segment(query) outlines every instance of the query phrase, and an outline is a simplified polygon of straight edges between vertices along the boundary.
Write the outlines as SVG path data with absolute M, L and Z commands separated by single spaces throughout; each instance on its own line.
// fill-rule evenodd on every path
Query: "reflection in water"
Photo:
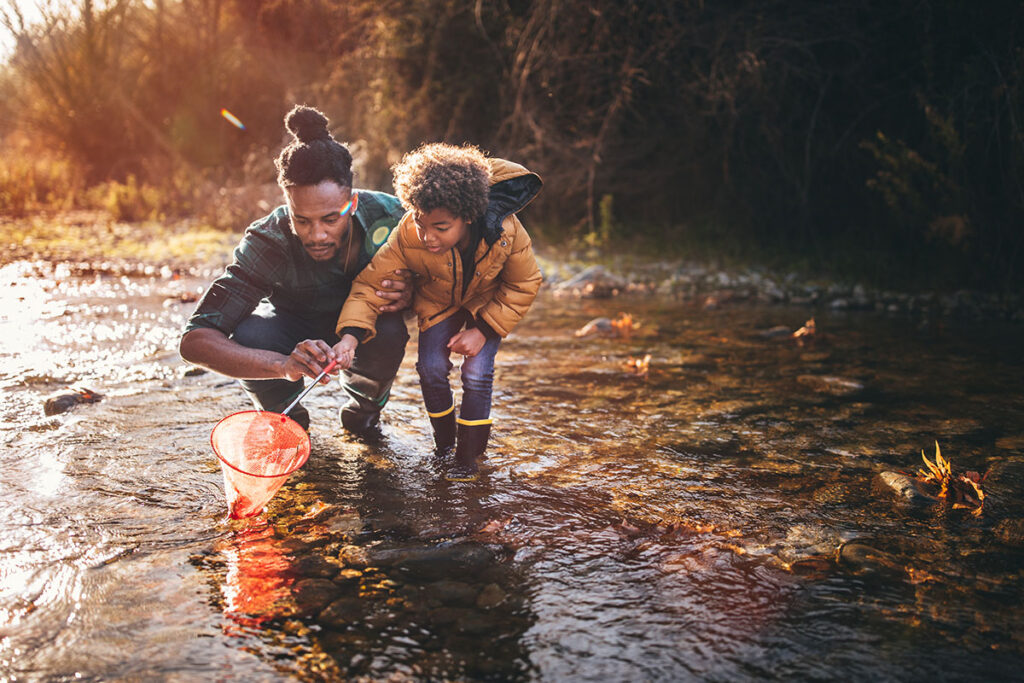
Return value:
M 629 680 L 808 678 L 1008 678 L 1023 665 L 1024 427 L 1022 329 L 995 325 L 931 324 L 867 313 L 816 312 L 816 340 L 803 346 L 763 331 L 803 325 L 808 309 L 732 304 L 708 312 L 686 302 L 653 298 L 566 302 L 543 296 L 497 357 L 494 436 L 483 478 L 472 484 L 444 483 L 431 461 L 431 441 L 415 378 L 413 342 L 384 416 L 385 441 L 369 446 L 341 436 L 336 421 L 337 385 L 310 395 L 313 454 L 256 519 L 227 520 L 222 480 L 207 438 L 218 419 L 248 407 L 238 387 L 213 374 L 185 378 L 172 350 L 189 307 L 174 302 L 179 291 L 202 286 L 204 280 L 61 276 L 10 266 L 1 271 L 13 286 L 0 289 L 0 405 L 6 424 L 0 436 L 0 588 L 0 668 L 25 679 L 168 678 L 338 679 Z M 875 483 L 880 471 L 913 471 L 936 439 L 958 470 L 991 471 L 985 514 L 901 502 Z M 105 399 L 50 418 L 41 413 L 42 396 L 79 381 L 105 394 Z M 629 313 L 639 325 L 628 339 L 573 335 L 591 319 Z M 651 357 L 644 374 L 628 362 Z

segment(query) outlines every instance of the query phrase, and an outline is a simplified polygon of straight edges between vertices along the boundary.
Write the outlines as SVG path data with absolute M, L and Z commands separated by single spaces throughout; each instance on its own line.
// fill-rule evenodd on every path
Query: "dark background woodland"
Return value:
M 822 268 L 856 266 L 878 279 L 915 278 L 1014 293 L 1024 281 L 1024 51 L 1021 40 L 1024 2 L 1008 0 L 652 0 L 645 2 L 610 0 L 82 0 L 50 6 L 36 22 L 8 1 L 1 20 L 18 42 L 0 76 L 0 124 L 7 167 L 0 209 L 13 215 L 108 182 L 127 187 L 168 216 L 199 210 L 201 183 L 224 187 L 273 182 L 272 158 L 285 140 L 281 117 L 295 103 L 310 103 L 329 114 L 336 137 L 350 142 L 358 160 L 359 186 L 390 189 L 389 165 L 422 141 L 470 142 L 539 171 L 547 188 L 531 211 L 531 224 L 549 244 L 625 245 L 682 254 L 686 245 L 713 245 L 724 253 L 759 253 Z M 45 187 L 42 159 L 63 170 Z M 241 131 L 220 118 L 224 107 L 246 124 Z M 34 195 L 16 189 L 31 171 Z M 30 159 L 17 172 L 13 159 Z

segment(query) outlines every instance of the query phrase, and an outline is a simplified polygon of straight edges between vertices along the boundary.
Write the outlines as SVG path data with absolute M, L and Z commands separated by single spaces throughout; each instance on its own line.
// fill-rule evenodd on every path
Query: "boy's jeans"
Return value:
M 380 314 L 376 324 L 377 335 L 368 342 L 359 345 L 351 368 L 342 373 L 342 383 L 350 399 L 342 409 L 374 421 L 388 399 L 392 385 L 402 360 L 409 336 L 402 312 Z M 243 346 L 289 354 L 299 342 L 308 339 L 321 339 L 333 347 L 339 340 L 334 331 L 337 316 L 308 319 L 275 308 L 267 302 L 262 302 L 251 315 L 240 324 L 231 338 Z M 281 412 L 303 390 L 304 380 L 292 382 L 284 379 L 241 380 L 240 383 L 258 409 Z
M 426 408 L 429 413 L 441 413 L 453 406 L 454 400 L 448 377 L 453 366 L 447 344 L 469 319 L 469 314 L 464 310 L 419 333 L 417 369 Z M 501 338 L 488 338 L 480 352 L 474 357 L 464 358 L 461 368 L 463 393 L 460 417 L 465 420 L 480 420 L 489 418 L 492 394 L 494 362 Z

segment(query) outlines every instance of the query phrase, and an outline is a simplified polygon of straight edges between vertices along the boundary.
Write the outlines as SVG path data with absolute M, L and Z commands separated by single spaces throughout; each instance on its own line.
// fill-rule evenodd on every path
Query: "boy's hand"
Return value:
M 347 369 L 351 366 L 358 343 L 358 340 L 352 335 L 346 334 L 341 339 L 333 348 L 338 369 Z
M 482 348 L 486 340 L 484 334 L 475 328 L 470 328 L 462 331 L 453 336 L 447 345 L 449 349 L 463 356 L 470 357 L 477 355 Z
M 413 293 L 412 281 L 413 272 L 403 269 L 399 269 L 392 272 L 393 277 L 382 281 L 381 288 L 375 292 L 377 296 L 392 302 L 381 305 L 379 311 L 384 312 L 393 312 L 405 309 L 410 305 Z

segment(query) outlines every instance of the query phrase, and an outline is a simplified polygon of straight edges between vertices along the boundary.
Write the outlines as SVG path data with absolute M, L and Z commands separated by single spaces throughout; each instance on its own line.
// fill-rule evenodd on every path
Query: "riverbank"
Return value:
M 629 253 L 607 254 L 595 249 L 574 251 L 539 245 L 537 251 L 547 286 L 558 295 L 601 299 L 625 294 L 666 296 L 711 309 L 743 302 L 770 305 L 795 305 L 817 310 L 846 311 L 871 311 L 923 320 L 952 318 L 963 321 L 995 320 L 1024 324 L 1024 298 L 1020 293 L 1006 294 L 963 289 L 948 291 L 900 291 L 879 289 L 854 281 L 842 281 L 757 266 L 724 266 L 714 260 L 660 259 Z M 199 277 L 214 277 L 227 263 L 242 233 L 218 230 L 194 221 L 133 223 L 115 222 L 101 212 L 73 212 L 50 215 L 42 214 L 22 219 L 0 218 L 0 236 L 4 243 L 0 265 L 17 261 L 62 264 L 62 269 L 80 275 L 95 272 L 114 275 L 190 274 Z

